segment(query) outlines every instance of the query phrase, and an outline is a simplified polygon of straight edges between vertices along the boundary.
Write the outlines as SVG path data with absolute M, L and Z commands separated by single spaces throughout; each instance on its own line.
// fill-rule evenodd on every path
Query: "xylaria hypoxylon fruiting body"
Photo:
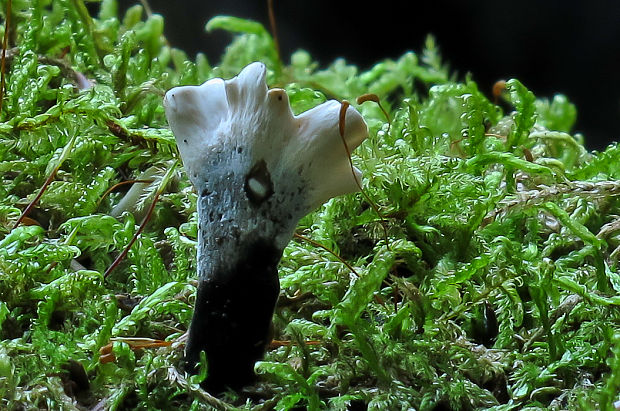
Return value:
M 201 350 L 205 351 L 208 363 L 207 386 L 215 389 L 239 387 L 253 380 L 253 364 L 261 358 L 270 339 L 270 324 L 279 291 L 277 265 L 299 219 L 332 197 L 357 190 L 361 172 L 355 168 L 353 173 L 339 131 L 339 102 L 331 100 L 294 117 L 286 92 L 281 89 L 268 89 L 265 80 L 266 69 L 262 63 L 252 63 L 230 80 L 212 79 L 200 86 L 177 87 L 168 91 L 164 99 L 167 118 L 176 139 L 185 168 L 198 194 L 198 220 L 199 224 L 198 261 L 199 283 L 195 308 L 186 349 L 186 359 L 191 370 L 198 363 Z M 349 106 L 346 113 L 344 138 L 350 150 L 355 149 L 368 135 L 367 126 L 358 111 Z

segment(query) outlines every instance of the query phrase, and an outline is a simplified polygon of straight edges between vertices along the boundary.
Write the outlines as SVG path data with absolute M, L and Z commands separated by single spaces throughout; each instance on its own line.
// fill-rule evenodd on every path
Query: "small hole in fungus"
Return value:
M 187 139 L 182 140 L 185 141 L 183 142 L 187 144 Z
M 259 160 L 252 168 L 246 177 L 244 189 L 251 203 L 256 206 L 259 205 L 269 198 L 273 193 L 273 185 L 265 160 Z
M 278 100 L 281 101 L 282 99 L 282 95 L 278 95 Z
M 238 153 L 242 153 L 243 149 L 243 147 L 238 147 L 237 150 Z

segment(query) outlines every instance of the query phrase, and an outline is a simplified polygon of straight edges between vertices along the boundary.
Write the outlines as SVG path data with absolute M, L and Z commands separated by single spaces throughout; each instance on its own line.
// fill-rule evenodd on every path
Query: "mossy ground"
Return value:
M 163 35 L 164 20 L 136 5 L 119 18 L 115 0 L 102 0 L 97 16 L 92 18 L 82 0 L 14 0 L 6 60 L 6 83 L 0 120 L 0 407 L 11 409 L 191 409 L 237 407 L 247 409 L 329 408 L 334 409 L 611 409 L 620 389 L 620 276 L 618 272 L 620 237 L 620 149 L 615 143 L 600 153 L 586 151 L 582 136 L 570 134 L 577 110 L 564 96 L 539 100 L 517 80 L 509 80 L 497 104 L 470 78 L 451 77 L 430 37 L 423 51 L 380 62 L 364 73 L 340 59 L 321 69 L 305 51 L 295 52 L 287 63 L 281 60 L 267 31 L 257 23 L 221 16 L 207 26 L 238 33 L 219 63 L 212 65 L 202 54 L 191 60 L 181 51 L 169 47 Z M 181 371 L 182 337 L 190 320 L 195 292 L 196 195 L 179 165 L 174 139 L 165 122 L 162 94 L 172 86 L 201 83 L 212 77 L 230 78 L 251 61 L 263 61 L 268 67 L 268 84 L 286 89 L 296 114 L 331 98 L 352 101 L 363 93 L 376 93 L 391 118 L 391 126 L 378 106 L 368 102 L 357 106 L 369 125 L 370 137 L 354 154 L 353 161 L 364 173 L 363 188 L 380 210 L 381 218 L 362 193 L 333 199 L 301 221 L 297 232 L 332 251 L 295 237 L 287 248 L 280 266 L 281 295 L 274 321 L 278 341 L 256 367 L 260 382 L 244 391 L 212 398 L 197 386 L 201 376 L 189 377 Z M 126 256 L 106 279 L 103 274 L 131 239 L 156 198 L 150 221 Z M 118 182 L 146 178 L 141 194 L 122 203 L 127 184 L 104 194 Z M 45 191 L 19 227 L 12 227 L 43 186 Z M 149 338 L 150 348 L 133 350 L 134 337 Z M 5 18 L 8 1 L 0 1 Z M 172 345 L 154 347 L 160 339 Z

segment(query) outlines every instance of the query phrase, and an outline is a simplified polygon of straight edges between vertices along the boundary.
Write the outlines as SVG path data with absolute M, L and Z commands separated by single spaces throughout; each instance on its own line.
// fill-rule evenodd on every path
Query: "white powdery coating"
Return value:
M 175 136 L 184 165 L 199 194 L 199 213 L 200 227 L 204 232 L 199 254 L 208 253 L 209 258 L 222 261 L 221 250 L 227 245 L 232 249 L 256 235 L 273 240 L 281 250 L 290 239 L 299 219 L 332 197 L 358 190 L 361 173 L 356 169 L 352 172 L 347 153 L 339 133 L 340 102 L 331 100 L 297 116 L 293 115 L 286 92 L 281 89 L 268 90 L 265 80 L 266 69 L 262 63 L 252 63 L 243 69 L 238 76 L 230 80 L 212 79 L 200 86 L 187 86 L 174 88 L 165 95 L 164 104 L 169 124 Z M 354 150 L 368 135 L 367 126 L 357 110 L 349 106 L 345 119 L 345 140 L 349 149 Z M 251 174 L 262 164 L 267 172 L 255 177 Z

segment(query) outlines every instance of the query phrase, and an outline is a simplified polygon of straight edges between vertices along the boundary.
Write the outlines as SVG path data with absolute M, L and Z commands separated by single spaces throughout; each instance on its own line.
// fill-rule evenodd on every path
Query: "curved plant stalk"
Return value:
M 175 160 L 161 180 L 161 181 L 156 191 L 152 202 L 138 229 L 126 247 L 117 257 L 104 273 L 104 278 L 107 278 L 112 271 L 116 268 L 127 254 L 143 230 L 150 219 L 155 206 L 160 196 L 163 192 L 171 179 L 179 162 Z
M 145 337 L 111 337 L 109 343 L 99 349 L 100 354 L 99 361 L 102 364 L 110 362 L 114 362 L 116 358 L 113 352 L 113 346 L 114 342 L 122 342 L 128 344 L 132 351 L 136 351 L 147 348 L 152 348 L 167 347 L 172 345 L 172 341 L 167 341 Z
M 291 346 L 300 345 L 301 344 L 295 341 L 285 340 L 276 340 L 274 339 L 269 343 L 268 348 L 270 350 L 275 349 L 281 347 L 287 347 Z M 306 345 L 313 346 L 321 345 L 323 341 L 317 340 L 308 340 L 302 342 Z
M 377 206 L 363 188 L 361 182 L 357 177 L 351 156 L 351 152 L 344 137 L 345 133 L 345 122 L 347 110 L 350 104 L 347 100 L 342 100 L 339 115 L 339 133 L 348 158 L 351 170 L 356 184 L 361 192 L 379 217 L 384 233 L 384 237 L 387 249 L 390 249 L 387 227 L 387 222 Z
M 59 158 L 57 164 L 47 178 L 37 194 L 33 200 L 29 203 L 20 216 L 13 227 L 13 229 L 17 228 L 21 224 L 31 211 L 40 199 L 48 187 L 54 179 L 58 171 L 64 162 L 68 157 L 75 143 L 76 135 L 73 135 L 67 143 L 63 149 Z
M 367 101 L 371 101 L 377 104 L 388 122 L 388 128 L 387 132 L 389 133 L 391 126 L 391 119 L 388 113 L 382 105 L 379 98 L 376 94 L 372 93 L 369 93 L 361 95 L 356 99 L 357 104 L 361 105 L 362 104 Z
M 12 4 L 12 0 L 8 0 L 7 3 L 5 21 L 5 30 L 3 38 L 2 49 L 2 55 L 0 65 L 0 116 L 1 114 L 3 105 L 5 86 L 6 86 L 5 82 L 6 56 L 6 51 L 8 47 L 8 35 L 10 27 L 10 20 Z
M 144 9 L 146 15 L 149 19 L 153 14 L 153 12 L 151 7 L 147 0 L 140 0 L 140 2 Z
M 281 61 L 280 52 L 279 42 L 277 32 L 276 22 L 273 4 L 273 0 L 268 0 L 268 10 L 271 32 L 272 36 L 275 50 L 277 54 L 278 60 Z

